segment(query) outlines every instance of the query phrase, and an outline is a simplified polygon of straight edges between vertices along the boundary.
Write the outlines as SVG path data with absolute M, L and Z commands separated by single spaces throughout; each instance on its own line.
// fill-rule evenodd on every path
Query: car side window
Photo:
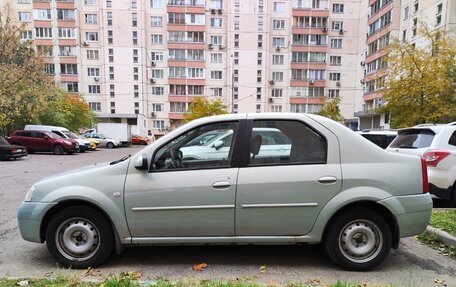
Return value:
M 303 123 L 302 122 L 286 120 L 258 120 L 253 122 L 253 128 L 250 140 L 250 153 L 249 166 L 291 164 L 325 164 L 327 156 L 327 143 L 325 138 Z
M 449 142 L 448 140 L 449 145 L 456 146 L 456 130 L 450 137 Z
M 168 143 L 155 152 L 153 160 L 152 170 L 156 171 L 171 170 L 201 169 L 216 168 L 224 168 L 229 167 L 237 131 L 238 127 L 238 122 L 226 122 L 206 125 L 196 128 L 181 135 Z M 220 136 L 214 137 L 202 146 L 199 139 L 207 138 L 207 136 L 212 134 L 228 135 L 223 139 L 219 140 Z

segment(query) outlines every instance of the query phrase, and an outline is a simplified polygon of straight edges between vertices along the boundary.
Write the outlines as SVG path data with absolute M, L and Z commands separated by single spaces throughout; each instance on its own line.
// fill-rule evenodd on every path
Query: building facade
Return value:
M 406 41 L 413 41 L 414 22 L 417 17 L 435 22 L 437 28 L 454 26 L 456 5 L 449 0 L 337 0 L 121 0 L 0 0 L 0 4 L 10 3 L 13 17 L 26 27 L 21 36 L 25 40 L 33 40 L 37 50 L 44 58 L 46 70 L 67 92 L 82 93 L 100 121 L 127 122 L 132 125 L 142 124 L 158 134 L 182 125 L 183 114 L 195 97 L 219 98 L 226 104 L 230 112 L 281 112 L 314 113 L 321 109 L 323 97 L 342 98 L 340 107 L 346 125 L 354 129 L 380 127 L 388 127 L 388 115 L 376 115 L 376 109 L 383 104 L 379 92 L 386 74 L 385 48 L 393 37 L 406 37 Z

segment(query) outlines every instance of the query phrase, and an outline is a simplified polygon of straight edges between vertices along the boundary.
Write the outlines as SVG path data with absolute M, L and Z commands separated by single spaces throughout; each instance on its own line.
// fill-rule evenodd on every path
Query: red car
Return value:
M 29 153 L 36 152 L 52 152 L 57 155 L 61 155 L 65 153 L 71 154 L 79 151 L 79 145 L 77 141 L 72 139 L 63 138 L 55 133 L 43 131 L 39 131 L 29 130 L 25 131 L 21 130 L 19 131 L 15 131 L 8 140 L 8 142 L 14 145 L 21 145 L 26 147 Z
M 145 145 L 149 143 L 150 141 L 147 137 L 143 137 L 135 134 L 132 134 L 131 140 L 132 144 L 134 144 Z

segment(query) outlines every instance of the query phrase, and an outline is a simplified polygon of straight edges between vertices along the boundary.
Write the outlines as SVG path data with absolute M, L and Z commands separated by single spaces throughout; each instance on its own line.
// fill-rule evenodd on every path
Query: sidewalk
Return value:
M 440 229 L 435 228 L 431 226 L 427 226 L 426 231 L 429 233 L 436 235 L 441 242 L 449 246 L 451 246 L 456 248 L 456 237 Z

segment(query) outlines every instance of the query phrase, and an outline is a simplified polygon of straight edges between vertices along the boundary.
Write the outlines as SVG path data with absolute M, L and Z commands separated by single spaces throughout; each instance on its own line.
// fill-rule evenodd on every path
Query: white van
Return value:
M 80 152 L 85 152 L 85 151 L 90 149 L 90 142 L 86 140 L 79 138 L 78 136 L 71 132 L 67 129 L 63 127 L 54 126 L 42 125 L 26 125 L 24 129 L 25 130 L 31 130 L 48 131 L 52 132 L 64 138 L 72 139 L 76 140 L 79 144 L 80 150 Z

